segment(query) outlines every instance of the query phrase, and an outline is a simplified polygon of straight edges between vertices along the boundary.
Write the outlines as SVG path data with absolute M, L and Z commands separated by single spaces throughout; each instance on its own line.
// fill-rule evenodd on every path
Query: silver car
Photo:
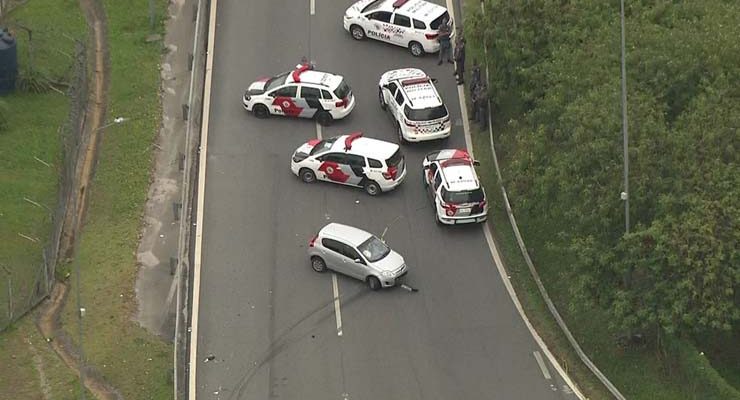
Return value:
M 388 247 L 383 241 L 370 233 L 354 227 L 336 223 L 330 223 L 322 228 L 309 242 L 308 251 L 312 268 L 317 272 L 323 272 L 330 269 L 361 280 L 367 283 L 371 290 L 375 290 L 396 285 L 399 281 L 408 271 L 404 260 L 402 256 Z

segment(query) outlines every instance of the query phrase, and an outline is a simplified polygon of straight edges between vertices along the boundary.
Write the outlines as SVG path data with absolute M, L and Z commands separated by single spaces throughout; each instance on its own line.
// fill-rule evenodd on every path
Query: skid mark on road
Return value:
M 278 355 L 291 346 L 296 344 L 309 337 L 312 330 L 322 323 L 332 317 L 334 300 L 333 299 L 316 307 L 275 337 L 267 348 L 256 360 L 252 362 L 252 367 L 246 371 L 228 398 L 230 400 L 234 400 L 241 399 L 243 394 L 251 380 L 255 375 L 264 365 L 272 360 Z M 367 290 L 361 290 L 347 297 L 340 296 L 340 298 L 346 306 L 368 295 L 371 292 Z

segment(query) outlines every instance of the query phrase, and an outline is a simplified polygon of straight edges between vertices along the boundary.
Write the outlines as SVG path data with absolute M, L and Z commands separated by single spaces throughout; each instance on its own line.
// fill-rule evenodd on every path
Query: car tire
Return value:
M 332 123 L 333 119 L 333 118 L 330 113 L 329 113 L 325 111 L 321 111 L 316 114 L 315 118 L 318 124 L 322 126 L 328 126 Z
M 254 106 L 252 111 L 255 116 L 260 119 L 264 119 L 269 117 L 270 115 L 269 110 L 266 106 L 261 104 L 258 104 Z
M 313 256 L 312 258 L 311 256 L 311 265 L 312 269 L 316 272 L 321 273 L 325 272 L 327 269 L 326 263 L 325 262 L 322 258 L 317 256 Z
M 299 175 L 301 179 L 304 183 L 314 183 L 318 180 L 314 171 L 308 168 L 303 168 L 299 170 Z
M 409 43 L 409 47 L 408 47 L 411 54 L 416 57 L 421 57 L 425 55 L 425 52 L 423 47 L 419 42 L 413 41 Z
M 435 215 L 435 221 L 438 226 L 443 226 L 445 225 L 440 219 L 438 214 L 436 210 L 434 211 Z
M 384 102 L 382 90 L 380 87 L 378 91 L 378 96 L 380 107 L 383 110 L 387 110 L 387 104 Z
M 366 36 L 364 29 L 358 25 L 354 25 L 350 26 L 350 32 L 352 36 L 355 40 L 363 40 L 367 37 Z
M 377 277 L 373 276 L 369 276 L 367 279 L 368 286 L 370 290 L 375 291 L 379 290 L 382 286 L 380 281 Z
M 371 196 L 376 196 L 381 193 L 381 189 L 378 183 L 374 181 L 370 180 L 368 180 L 364 183 L 363 187 L 366 193 Z

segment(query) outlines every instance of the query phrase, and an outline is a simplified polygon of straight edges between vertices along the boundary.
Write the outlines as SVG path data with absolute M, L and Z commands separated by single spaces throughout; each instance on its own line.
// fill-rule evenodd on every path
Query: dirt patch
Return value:
M 66 283 L 58 282 L 54 286 L 50 298 L 42 306 L 37 321 L 37 326 L 51 347 L 68 367 L 81 377 L 85 386 L 99 400 L 116 400 L 124 398 L 112 386 L 105 382 L 96 369 L 88 365 L 84 370 L 84 374 L 80 374 L 81 361 L 79 349 L 74 345 L 66 332 L 62 329 L 59 316 L 67 297 L 69 287 Z
M 83 224 L 89 196 L 89 187 L 93 177 L 106 114 L 109 68 L 107 52 L 106 19 L 102 3 L 94 0 L 80 0 L 80 6 L 84 13 L 89 27 L 90 42 L 93 48 L 92 57 L 88 60 L 92 72 L 88 78 L 90 83 L 85 116 L 82 124 L 81 147 L 76 164 L 76 187 L 70 192 L 75 198 L 65 217 L 63 240 L 61 251 L 65 257 L 73 257 L 76 242 Z M 103 400 L 123 399 L 119 392 L 104 380 L 96 368 L 85 363 L 78 348 L 74 345 L 68 334 L 62 328 L 59 316 L 67 299 L 68 285 L 63 282 L 56 282 L 49 299 L 42 305 L 37 322 L 37 326 L 51 347 L 69 368 L 82 379 L 84 386 L 97 398 Z

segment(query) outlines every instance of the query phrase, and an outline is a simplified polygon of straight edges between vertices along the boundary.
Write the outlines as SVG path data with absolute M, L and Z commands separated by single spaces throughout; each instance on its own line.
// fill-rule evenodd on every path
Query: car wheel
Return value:
M 426 188 L 428 185 L 426 178 L 427 170 L 422 168 L 422 172 L 421 177 L 423 186 Z
M 376 182 L 368 180 L 369 181 L 366 181 L 364 185 L 364 189 L 367 194 L 371 196 L 375 196 L 379 194 L 381 191 L 380 186 Z
M 258 104 L 253 107 L 253 112 L 256 117 L 262 119 L 269 117 L 269 111 L 267 107 L 261 104 Z
M 308 168 L 303 168 L 299 171 L 299 175 L 302 181 L 306 183 L 313 183 L 317 181 L 316 175 L 313 170 L 312 170 Z
M 380 289 L 381 288 L 381 284 L 378 278 L 374 276 L 371 276 L 367 278 L 367 282 L 370 289 L 374 291 L 376 291 Z
M 412 55 L 416 57 L 420 57 L 424 55 L 425 53 L 423 46 L 420 43 L 416 42 L 411 42 L 409 45 L 409 49 Z
M 362 27 L 361 27 L 357 25 L 353 25 L 350 27 L 350 31 L 353 38 L 357 40 L 362 40 L 366 38 L 365 32 Z
M 317 113 L 315 118 L 318 123 L 322 126 L 327 126 L 331 124 L 333 120 L 333 117 L 329 113 L 325 111 L 320 111 L 322 112 Z
M 440 226 L 444 226 L 444 225 L 440 219 L 439 215 L 435 209 L 435 222 Z
M 386 110 L 387 109 L 387 105 L 384 101 L 383 96 L 382 89 L 379 88 L 378 92 L 378 96 L 380 107 L 382 110 Z
M 325 272 L 327 268 L 325 262 L 322 258 L 317 256 L 313 256 L 312 258 L 311 256 L 311 263 L 312 269 L 316 272 L 321 273 Z

